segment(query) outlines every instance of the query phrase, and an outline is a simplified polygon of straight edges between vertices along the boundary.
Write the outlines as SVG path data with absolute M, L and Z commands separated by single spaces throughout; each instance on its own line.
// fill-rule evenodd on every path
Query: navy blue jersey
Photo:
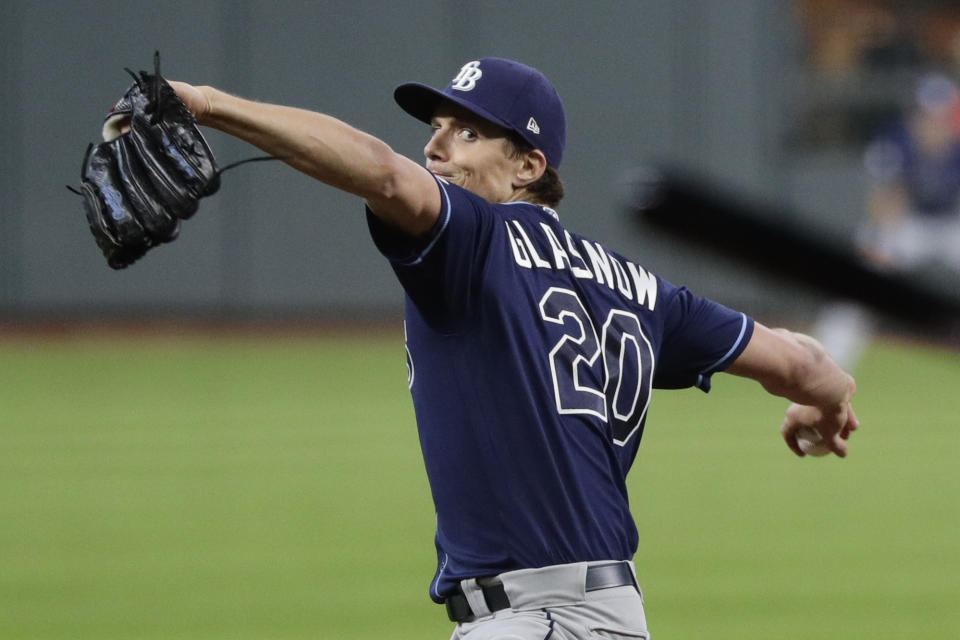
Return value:
M 423 453 L 437 514 L 438 569 L 430 594 L 438 602 L 454 589 L 457 581 L 517 569 L 583 561 L 632 559 L 639 540 L 629 507 L 625 479 L 640 442 L 653 388 L 708 387 L 710 374 L 726 367 L 739 355 L 753 333 L 752 319 L 675 286 L 598 244 L 566 230 L 551 209 L 524 203 L 492 204 L 457 186 L 441 183 L 443 211 L 428 240 L 415 243 L 367 213 L 374 241 L 390 261 L 407 294 L 405 329 L 410 383 Z

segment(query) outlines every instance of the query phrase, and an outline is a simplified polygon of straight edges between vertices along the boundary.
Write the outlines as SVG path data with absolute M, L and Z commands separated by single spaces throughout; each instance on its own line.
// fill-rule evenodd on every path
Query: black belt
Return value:
M 588 566 L 585 581 L 585 591 L 592 591 L 623 586 L 637 586 L 630 565 L 626 562 L 614 563 Z M 465 595 L 459 590 L 446 598 L 445 603 L 449 619 L 454 622 L 463 622 L 475 617 Z M 481 587 L 485 602 L 490 612 L 495 612 L 512 607 L 502 583 Z

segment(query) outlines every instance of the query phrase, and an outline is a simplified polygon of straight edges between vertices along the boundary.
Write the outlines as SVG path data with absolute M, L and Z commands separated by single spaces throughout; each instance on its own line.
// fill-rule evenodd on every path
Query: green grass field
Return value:
M 0 340 L 0 639 L 446 639 L 451 625 L 425 594 L 434 569 L 433 516 L 406 385 L 402 337 L 397 333 L 367 336 L 337 334 L 280 338 L 25 338 Z M 960 637 L 960 435 L 957 430 L 960 359 L 957 354 L 898 344 L 876 344 L 858 369 L 857 409 L 862 421 L 848 459 L 796 459 L 780 442 L 777 430 L 786 403 L 765 395 L 756 383 L 718 375 L 712 392 L 656 392 L 645 437 L 629 482 L 641 536 L 638 563 L 653 638 L 943 639 Z

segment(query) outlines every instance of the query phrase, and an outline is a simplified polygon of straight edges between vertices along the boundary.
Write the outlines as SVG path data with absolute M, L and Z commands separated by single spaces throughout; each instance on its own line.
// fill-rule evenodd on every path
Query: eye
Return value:
M 477 139 L 478 137 L 477 133 L 472 130 L 468 128 L 461 128 L 457 133 L 458 136 L 465 140 L 471 141 Z

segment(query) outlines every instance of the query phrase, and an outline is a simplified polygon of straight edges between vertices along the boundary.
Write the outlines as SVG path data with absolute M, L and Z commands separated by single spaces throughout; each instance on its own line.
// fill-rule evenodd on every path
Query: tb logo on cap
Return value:
M 471 61 L 463 66 L 457 75 L 451 82 L 451 89 L 463 91 L 469 91 L 475 88 L 477 82 L 482 76 L 482 72 L 479 67 L 480 61 Z

